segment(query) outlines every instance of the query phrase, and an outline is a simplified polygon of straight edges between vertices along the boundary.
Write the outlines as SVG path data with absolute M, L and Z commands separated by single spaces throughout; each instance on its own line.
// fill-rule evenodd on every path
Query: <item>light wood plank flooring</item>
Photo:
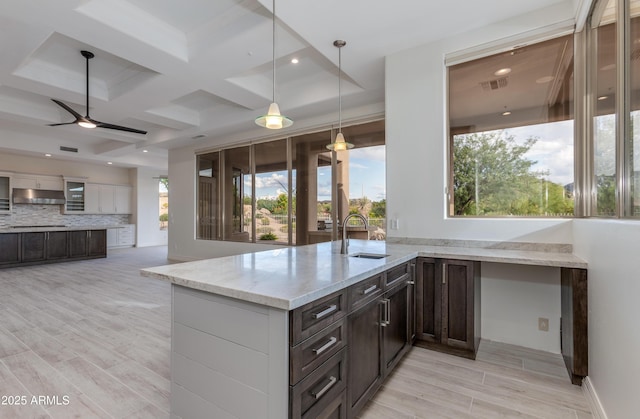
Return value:
M 168 283 L 140 277 L 139 268 L 166 264 L 166 247 L 111 250 L 107 259 L 103 259 L 0 270 L 0 396 L 19 396 L 19 405 L 0 404 L 0 418 L 169 418 L 170 287 Z M 524 348 L 483 341 L 476 362 L 418 348 L 412 350 L 361 414 L 362 419 L 390 418 L 494 418 L 498 417 L 587 418 L 592 417 L 580 387 L 572 386 L 558 356 Z

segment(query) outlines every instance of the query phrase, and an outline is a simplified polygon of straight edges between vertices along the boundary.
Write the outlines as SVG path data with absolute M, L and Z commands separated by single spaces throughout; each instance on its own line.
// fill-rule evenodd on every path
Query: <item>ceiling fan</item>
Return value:
M 147 131 L 140 130 L 98 121 L 89 116 L 89 60 L 94 58 L 94 54 L 89 51 L 82 50 L 81 55 L 86 58 L 86 116 L 81 115 L 64 103 L 55 99 L 50 99 L 71 114 L 76 118 L 73 122 L 50 124 L 48 126 L 55 126 L 75 124 L 85 128 L 103 128 L 123 131 L 146 135 Z

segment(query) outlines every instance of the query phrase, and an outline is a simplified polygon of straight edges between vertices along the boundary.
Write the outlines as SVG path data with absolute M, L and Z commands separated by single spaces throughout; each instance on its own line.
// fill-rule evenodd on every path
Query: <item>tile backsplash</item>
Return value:
M 90 215 L 74 214 L 62 214 L 60 205 L 13 204 L 11 214 L 0 214 L 0 228 L 14 226 L 51 225 L 80 226 L 103 226 L 112 225 L 129 224 L 129 215 L 124 214 L 94 214 Z

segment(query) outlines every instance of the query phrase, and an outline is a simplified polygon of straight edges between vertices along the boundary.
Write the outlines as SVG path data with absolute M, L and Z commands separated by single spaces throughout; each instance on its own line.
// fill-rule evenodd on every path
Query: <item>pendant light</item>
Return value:
M 276 15 L 275 0 L 273 0 L 272 7 L 272 38 L 273 70 L 273 81 L 272 102 L 269 107 L 267 114 L 259 117 L 255 119 L 255 123 L 260 126 L 270 129 L 279 129 L 291 126 L 294 122 L 289 118 L 280 114 L 279 107 L 275 100 L 276 70 L 276 55 L 275 51 L 276 45 Z
M 339 72 L 338 76 L 339 104 L 339 119 L 338 132 L 334 142 L 326 146 L 327 149 L 334 151 L 343 151 L 348 149 L 352 149 L 354 146 L 352 143 L 346 142 L 342 133 L 341 128 L 341 48 L 346 45 L 346 41 L 342 40 L 337 40 L 332 44 L 338 48 L 339 54 Z

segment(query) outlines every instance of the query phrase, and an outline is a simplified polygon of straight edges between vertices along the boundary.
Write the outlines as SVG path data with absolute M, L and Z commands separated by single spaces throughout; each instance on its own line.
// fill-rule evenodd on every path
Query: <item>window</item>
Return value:
M 602 0 L 595 3 L 591 17 L 590 28 L 592 42 L 590 46 L 593 79 L 591 81 L 594 101 L 592 121 L 593 131 L 593 172 L 592 179 L 595 198 L 593 215 L 609 217 L 640 217 L 640 63 L 640 0 Z M 624 16 L 622 22 L 619 16 Z
M 572 216 L 574 211 L 573 190 L 574 177 L 573 165 L 573 36 L 569 35 L 530 45 L 519 47 L 506 52 L 454 65 L 448 67 L 449 89 L 450 163 L 449 216 Z
M 197 155 L 198 190 L 197 199 L 197 239 L 300 245 L 317 243 L 337 238 L 342 227 L 336 222 L 352 212 L 359 212 L 370 219 L 370 227 L 368 231 L 357 225 L 349 226 L 348 232 L 351 237 L 383 240 L 386 236 L 385 199 L 385 170 L 384 121 L 344 127 L 343 134 L 356 146 L 352 150 L 333 153 L 326 148 L 335 133 L 333 129 Z
M 160 230 L 167 230 L 168 228 L 169 213 L 168 194 L 169 185 L 167 177 L 159 177 L 159 214 Z

